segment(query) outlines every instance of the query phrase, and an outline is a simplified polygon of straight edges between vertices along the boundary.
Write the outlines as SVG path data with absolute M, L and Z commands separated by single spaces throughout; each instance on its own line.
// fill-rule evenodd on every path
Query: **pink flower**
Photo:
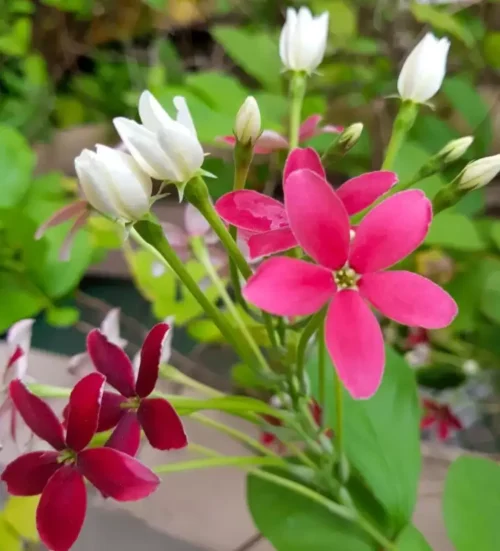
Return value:
M 264 155 L 272 153 L 279 150 L 287 150 L 289 147 L 289 141 L 279 133 L 272 130 L 264 130 L 256 142 L 254 148 L 254 153 Z M 305 120 L 300 127 L 299 132 L 299 143 L 306 141 L 317 135 L 325 133 L 331 133 L 340 134 L 343 130 L 343 126 L 326 125 L 322 127 L 320 125 L 323 117 L 320 115 L 312 115 Z M 236 144 L 236 139 L 234 135 L 230 135 L 219 138 L 220 140 L 232 146 Z
M 463 425 L 459 418 L 453 413 L 448 405 L 439 403 L 435 401 L 427 399 L 423 399 L 424 414 L 421 420 L 421 428 L 426 429 L 431 427 L 435 427 L 438 439 L 442 441 L 446 441 L 452 432 L 463 430 Z
M 228 223 L 247 233 L 246 237 L 251 258 L 256 258 L 285 251 L 296 246 L 297 241 L 291 229 L 286 210 L 283 204 L 270 197 L 252 190 L 241 190 L 227 193 L 218 200 L 215 207 L 219 215 Z M 372 204 L 398 182 L 395 173 L 384 171 L 376 171 L 353 178 L 344 183 L 337 191 L 337 193 L 349 215 L 354 215 Z M 327 178 L 318 153 L 311 148 L 296 148 L 288 156 L 283 175 L 283 188 L 292 173 L 298 170 L 307 169 L 319 175 L 323 179 Z
M 96 370 L 105 376 L 107 383 L 120 393 L 104 392 L 97 431 L 101 432 L 116 427 L 107 443 L 111 447 L 125 452 L 133 456 L 137 452 L 140 442 L 140 432 L 141 426 L 151 446 L 160 450 L 181 449 L 187 445 L 187 440 L 182 423 L 175 410 L 168 401 L 162 398 L 151 397 L 157 383 L 162 349 L 169 327 L 167 323 L 159 323 L 153 327 L 146 337 L 141 350 L 140 363 L 136 379 L 132 363 L 121 348 L 108 340 L 100 330 L 96 329 L 90 332 L 87 339 L 87 349 Z
M 285 188 L 285 206 L 291 230 L 302 248 L 317 264 L 288 257 L 278 257 L 266 260 L 248 281 L 243 293 L 246 299 L 258 307 L 271 313 L 284 316 L 308 316 L 329 304 L 325 322 L 326 343 L 331 358 L 344 385 L 354 398 L 368 398 L 376 392 L 382 378 L 385 361 L 384 341 L 380 326 L 369 304 L 391 319 L 402 324 L 433 329 L 447 326 L 457 313 L 456 304 L 449 295 L 433 282 L 419 275 L 406 271 L 382 271 L 403 259 L 422 243 L 427 233 L 432 217 L 431 203 L 420 190 L 411 190 L 398 193 L 385 200 L 367 214 L 356 229 L 355 236 L 351 240 L 349 218 L 345 204 L 321 176 L 309 170 L 297 170 L 287 178 Z
M 6 484 L 10 494 L 18 496 L 41 495 L 36 514 L 38 532 L 43 543 L 52 551 L 68 551 L 78 537 L 85 519 L 87 498 L 84 478 L 106 496 L 119 501 L 133 501 L 143 499 L 156 490 L 160 480 L 151 470 L 135 459 L 110 447 L 92 448 L 87 447 L 96 431 L 105 378 L 96 372 L 80 380 L 72 391 L 69 402 L 69 413 L 66 433 L 54 413 L 46 403 L 28 391 L 21 381 L 15 379 L 10 385 L 10 393 L 16 407 L 26 423 L 36 435 L 49 444 L 56 451 L 40 451 L 24 454 L 10 463 L 0 477 Z

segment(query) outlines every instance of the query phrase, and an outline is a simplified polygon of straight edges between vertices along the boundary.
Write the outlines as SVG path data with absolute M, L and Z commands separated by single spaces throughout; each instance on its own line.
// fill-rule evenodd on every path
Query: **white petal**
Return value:
M 114 344 L 122 348 L 126 346 L 127 341 L 120 337 L 120 308 L 112 308 L 107 314 L 103 320 L 100 327 L 101 332 L 105 335 L 108 340 Z
M 149 130 L 155 133 L 159 132 L 160 129 L 171 124 L 173 120 L 168 114 L 155 97 L 148 91 L 144 91 L 140 96 L 138 109 L 141 120 L 144 126 Z
M 163 320 L 169 324 L 170 328 L 165 337 L 162 345 L 162 349 L 160 357 L 160 364 L 167 364 L 171 357 L 172 353 L 172 343 L 174 331 L 174 316 L 169 316 Z
M 173 100 L 174 105 L 177 111 L 177 115 L 176 120 L 186 128 L 187 128 L 192 135 L 196 138 L 197 134 L 195 126 L 186 101 L 184 97 L 180 96 L 176 96 Z
M 176 128 L 165 128 L 159 134 L 159 142 L 164 152 L 168 157 L 175 172 L 175 177 L 171 180 L 175 182 L 188 182 L 202 166 L 204 158 L 204 153 L 201 145 L 196 138 L 188 132 L 180 131 Z M 183 128 L 181 125 L 177 125 Z
M 32 328 L 35 321 L 34 319 L 24 319 L 17 322 L 11 326 L 7 333 L 6 340 L 9 346 L 9 356 L 13 354 L 18 346 L 23 352 L 23 356 L 16 361 L 15 368 L 17 377 L 22 379 L 26 373 L 28 365 L 28 358 L 31 346 Z

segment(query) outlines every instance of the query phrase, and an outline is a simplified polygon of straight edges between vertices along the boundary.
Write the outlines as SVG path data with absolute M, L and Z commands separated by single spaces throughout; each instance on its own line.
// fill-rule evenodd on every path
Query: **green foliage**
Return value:
M 450 13 L 437 7 L 422 3 L 412 2 L 411 9 L 413 15 L 420 23 L 428 23 L 437 30 L 450 35 L 460 40 L 470 47 L 474 46 L 474 38 L 466 26 L 461 23 L 459 19 Z
M 22 497 L 10 496 L 5 507 L 0 513 L 0 546 L 3 551 L 23 551 L 26 542 L 38 542 L 39 540 L 36 528 L 35 511 L 39 500 L 39 496 L 29 497 Z
M 424 537 L 419 531 L 419 530 L 412 525 L 408 525 L 401 533 L 397 539 L 396 543 L 398 551 L 432 551 L 430 546 L 426 541 Z
M 468 252 L 474 252 L 484 250 L 486 246 L 477 228 L 469 218 L 461 214 L 450 212 L 443 212 L 434 218 L 428 234 L 425 241 L 426 245 L 433 245 Z

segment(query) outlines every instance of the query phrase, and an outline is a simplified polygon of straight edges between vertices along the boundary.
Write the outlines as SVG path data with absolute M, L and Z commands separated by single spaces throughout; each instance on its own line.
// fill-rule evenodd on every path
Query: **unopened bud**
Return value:
M 351 149 L 358 141 L 360 137 L 363 130 L 363 124 L 359 122 L 346 127 L 339 137 L 338 140 L 339 149 L 341 149 L 342 153 L 345 153 Z
M 254 97 L 250 96 L 249 95 L 239 110 L 236 116 L 234 131 L 238 142 L 243 145 L 254 144 L 260 135 L 261 133 L 261 117 L 259 108 L 257 102 Z
M 468 136 L 457 139 L 451 141 L 446 145 L 437 153 L 436 158 L 441 162 L 445 164 L 449 164 L 456 161 L 463 156 L 475 139 L 471 136 Z
M 457 179 L 457 185 L 460 190 L 467 191 L 480 188 L 491 182 L 500 171 L 500 154 L 483 158 L 469 163 L 462 172 Z

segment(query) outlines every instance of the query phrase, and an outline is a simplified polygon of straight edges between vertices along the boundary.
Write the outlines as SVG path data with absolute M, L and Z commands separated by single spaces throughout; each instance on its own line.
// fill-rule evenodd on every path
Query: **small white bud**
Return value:
M 346 151 L 350 150 L 358 141 L 362 133 L 364 127 L 362 123 L 358 122 L 345 128 L 339 137 L 339 144 L 342 144 L 342 149 Z
M 452 163 L 462 157 L 475 139 L 471 136 L 467 136 L 458 139 L 452 140 L 439 151 L 436 156 L 440 161 L 446 164 Z
M 462 369 L 465 374 L 472 376 L 476 375 L 479 371 L 480 367 L 477 361 L 473 359 L 469 359 L 463 362 Z
M 248 96 L 236 115 L 234 131 L 238 142 L 243 145 L 254 144 L 257 140 L 261 133 L 261 117 L 259 108 L 257 102 L 253 96 Z
M 458 177 L 458 188 L 462 190 L 470 190 L 480 188 L 488 184 L 500 171 L 500 154 L 483 158 L 469 163 Z

